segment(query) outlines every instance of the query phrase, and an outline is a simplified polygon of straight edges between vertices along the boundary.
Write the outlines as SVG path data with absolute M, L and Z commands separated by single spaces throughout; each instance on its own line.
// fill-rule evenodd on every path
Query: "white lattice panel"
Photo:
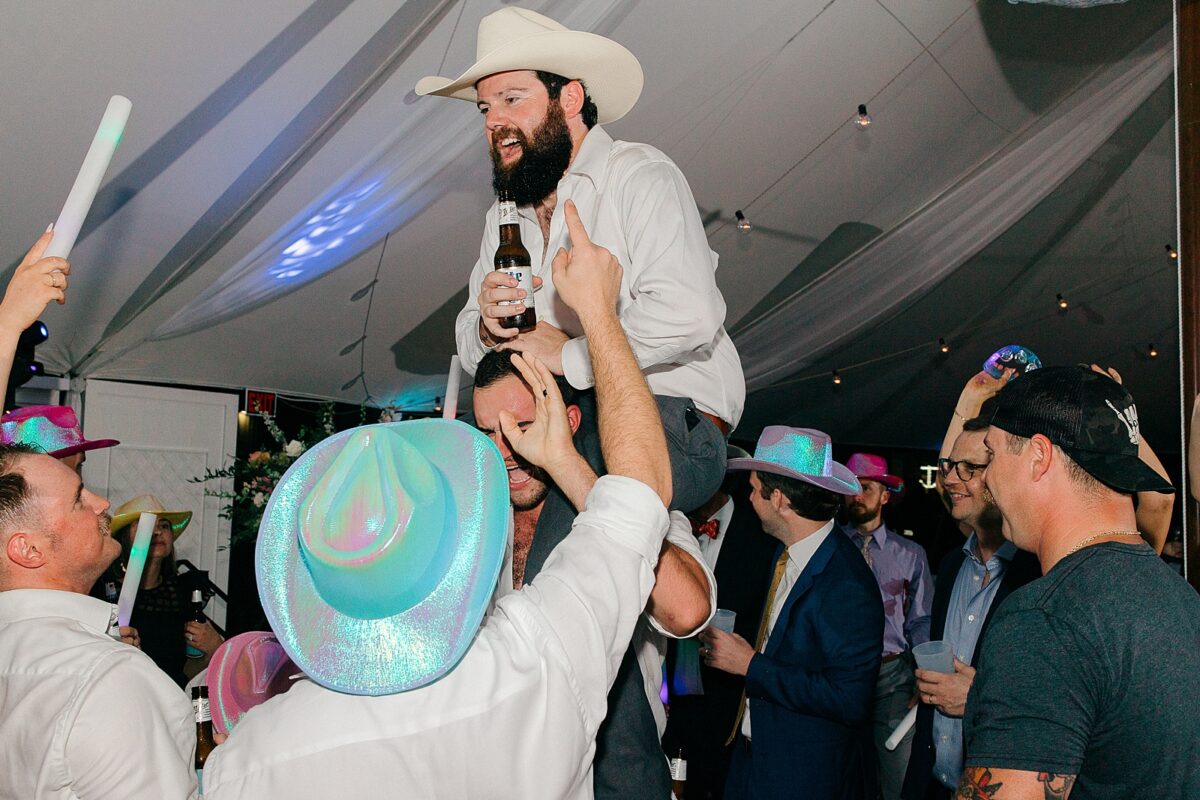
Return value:
M 194 519 L 176 545 L 176 555 L 207 571 L 218 586 L 228 589 L 228 563 L 229 521 L 219 518 L 221 499 L 205 496 L 204 490 L 230 490 L 232 481 L 216 481 L 206 484 L 189 483 L 189 479 L 203 475 L 206 469 L 222 467 L 236 450 L 237 420 L 237 397 L 229 394 L 88 380 L 84 401 L 84 429 L 86 438 L 116 438 L 122 443 L 114 448 L 90 451 L 82 471 L 88 487 L 108 498 L 114 507 L 140 494 L 154 494 L 171 510 L 192 510 Z M 214 599 L 207 612 L 219 623 L 225 623 L 224 602 Z
M 110 467 L 109 498 L 114 508 L 139 495 L 150 494 L 158 497 L 168 510 L 193 510 L 193 520 L 176 545 L 176 557 L 199 563 L 202 552 L 201 543 L 206 511 L 204 490 L 202 484 L 188 483 L 189 479 L 203 475 L 207 466 L 207 453 L 195 450 L 123 446 L 114 452 Z

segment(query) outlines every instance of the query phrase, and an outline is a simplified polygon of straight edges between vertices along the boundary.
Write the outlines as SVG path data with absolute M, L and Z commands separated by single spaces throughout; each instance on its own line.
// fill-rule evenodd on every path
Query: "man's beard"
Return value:
M 545 499 L 549 492 L 550 476 L 541 468 L 526 462 L 518 462 L 520 468 L 531 477 L 531 485 L 522 490 L 522 496 L 519 498 L 510 492 L 510 501 L 514 510 L 519 512 L 532 510 L 540 505 Z
M 846 507 L 846 513 L 849 520 L 852 524 L 857 525 L 865 523 L 874 519 L 877 513 L 878 509 L 871 509 L 864 504 L 856 503 L 852 503 Z
M 518 205 L 532 205 L 540 202 L 555 191 L 570 162 L 572 150 L 572 142 L 561 107 L 553 99 L 548 105 L 545 118 L 529 138 L 516 128 L 503 129 L 493 133 L 490 151 L 493 162 L 493 188 L 497 194 L 507 188 Z M 516 138 L 521 145 L 521 156 L 510 166 L 502 165 L 498 143 L 506 138 Z

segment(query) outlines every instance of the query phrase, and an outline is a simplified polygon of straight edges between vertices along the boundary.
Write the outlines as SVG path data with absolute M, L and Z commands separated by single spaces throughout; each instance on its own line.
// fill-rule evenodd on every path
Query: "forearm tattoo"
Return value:
M 977 767 L 968 767 L 963 774 L 956 795 L 956 800 L 996 800 L 998 791 L 1004 786 L 1002 782 L 993 782 L 992 773 L 987 768 Z
M 1004 783 L 996 780 L 989 769 L 981 767 L 969 767 L 964 772 L 955 796 L 956 800 L 1001 800 L 1015 796 L 1010 792 L 1001 793 Z M 1037 781 L 1042 787 L 1044 800 L 1065 800 L 1069 795 L 1076 779 L 1075 775 L 1040 772 L 1037 776 Z
M 1045 800 L 1065 800 L 1069 794 L 1076 779 L 1076 775 L 1056 774 L 1043 772 L 1038 774 L 1038 781 L 1043 784 Z

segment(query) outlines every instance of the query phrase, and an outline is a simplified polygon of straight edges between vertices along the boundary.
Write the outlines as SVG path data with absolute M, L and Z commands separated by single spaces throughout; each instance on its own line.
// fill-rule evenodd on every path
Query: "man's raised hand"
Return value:
M 566 407 L 553 375 L 535 356 L 515 352 L 511 357 L 513 363 L 533 393 L 535 414 L 533 422 L 523 429 L 509 411 L 501 411 L 499 417 L 500 429 L 513 451 L 530 463 L 551 471 L 565 461 L 578 458 Z
M 622 267 L 609 250 L 591 241 L 573 202 L 569 200 L 564 204 L 564 214 L 571 241 L 571 251 L 560 248 L 552 263 L 555 289 L 564 302 L 580 316 L 581 320 L 596 313 L 614 313 L 621 287 Z

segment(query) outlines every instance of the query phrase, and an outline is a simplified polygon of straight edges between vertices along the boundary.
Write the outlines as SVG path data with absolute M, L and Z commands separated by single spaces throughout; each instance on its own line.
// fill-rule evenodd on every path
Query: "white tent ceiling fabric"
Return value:
M 1093 97 L 1101 115 L 1030 160 L 1006 156 L 1093 93 L 1101 75 L 1117 69 L 1169 70 L 1159 28 L 1171 21 L 1171 0 L 1153 0 L 1081 10 L 983 0 L 761 0 L 752 3 L 682 0 L 515 0 L 573 26 L 610 36 L 638 55 L 647 76 L 642 98 L 609 133 L 663 149 L 685 172 L 720 264 L 716 274 L 753 388 L 739 434 L 752 439 L 761 425 L 784 421 L 822 428 L 844 441 L 928 445 L 945 422 L 918 417 L 952 397 L 994 347 L 1020 341 L 1051 363 L 1108 355 L 1135 388 L 1156 387 L 1146 421 L 1178 417 L 1176 292 L 1162 244 L 1176 241 L 1171 91 L 1165 79 L 1122 125 L 1118 117 L 1155 78 L 1127 76 L 1122 97 Z M 124 140 L 72 256 L 71 297 L 44 315 L 52 336 L 37 352 L 50 371 L 85 378 L 276 390 L 289 395 L 428 410 L 444 392 L 454 328 L 491 192 L 480 119 L 468 103 L 412 95 L 421 75 L 455 73 L 474 59 L 477 21 L 512 0 L 301 0 L 116 2 L 101 8 L 49 0 L 8 8 L 0 60 L 0 97 L 13 112 L 0 127 L 1 237 L 11 265 L 58 211 L 107 97 L 120 92 L 135 104 Z M 996 166 L 991 198 L 964 188 L 990 166 L 1015 163 L 1012 175 Z M 733 226 L 734 209 L 744 209 L 755 229 L 744 237 Z M 863 101 L 875 120 L 865 131 L 852 124 Z M 1071 312 L 1055 314 L 1056 291 L 1072 295 Z M 848 379 L 835 393 L 827 377 L 836 367 Z M 944 356 L 935 344 L 944 335 L 955 347 Z M 1143 357 L 1152 340 L 1163 357 Z M 1095 150 L 1114 120 L 1121 126 Z
M 762 317 L 746 326 L 735 338 L 750 392 L 784 379 L 919 298 L 969 260 L 1041 202 L 1086 161 L 1173 72 L 1173 45 L 1170 28 L 1164 28 L 1143 46 L 1096 75 L 1037 122 L 1011 146 L 923 208 L 778 304 Z
M 157 328 L 147 339 L 161 340 L 196 332 L 252 311 L 338 267 L 379 243 L 388 232 L 395 230 L 424 211 L 432 198 L 420 193 L 445 169 L 479 145 L 479 120 L 462 114 L 459 104 L 432 99 L 406 106 L 402 118 L 368 155 L 331 183 L 312 203 Z M 595 0 L 582 4 L 552 0 L 525 4 L 575 30 L 605 33 L 601 22 L 633 0 Z

